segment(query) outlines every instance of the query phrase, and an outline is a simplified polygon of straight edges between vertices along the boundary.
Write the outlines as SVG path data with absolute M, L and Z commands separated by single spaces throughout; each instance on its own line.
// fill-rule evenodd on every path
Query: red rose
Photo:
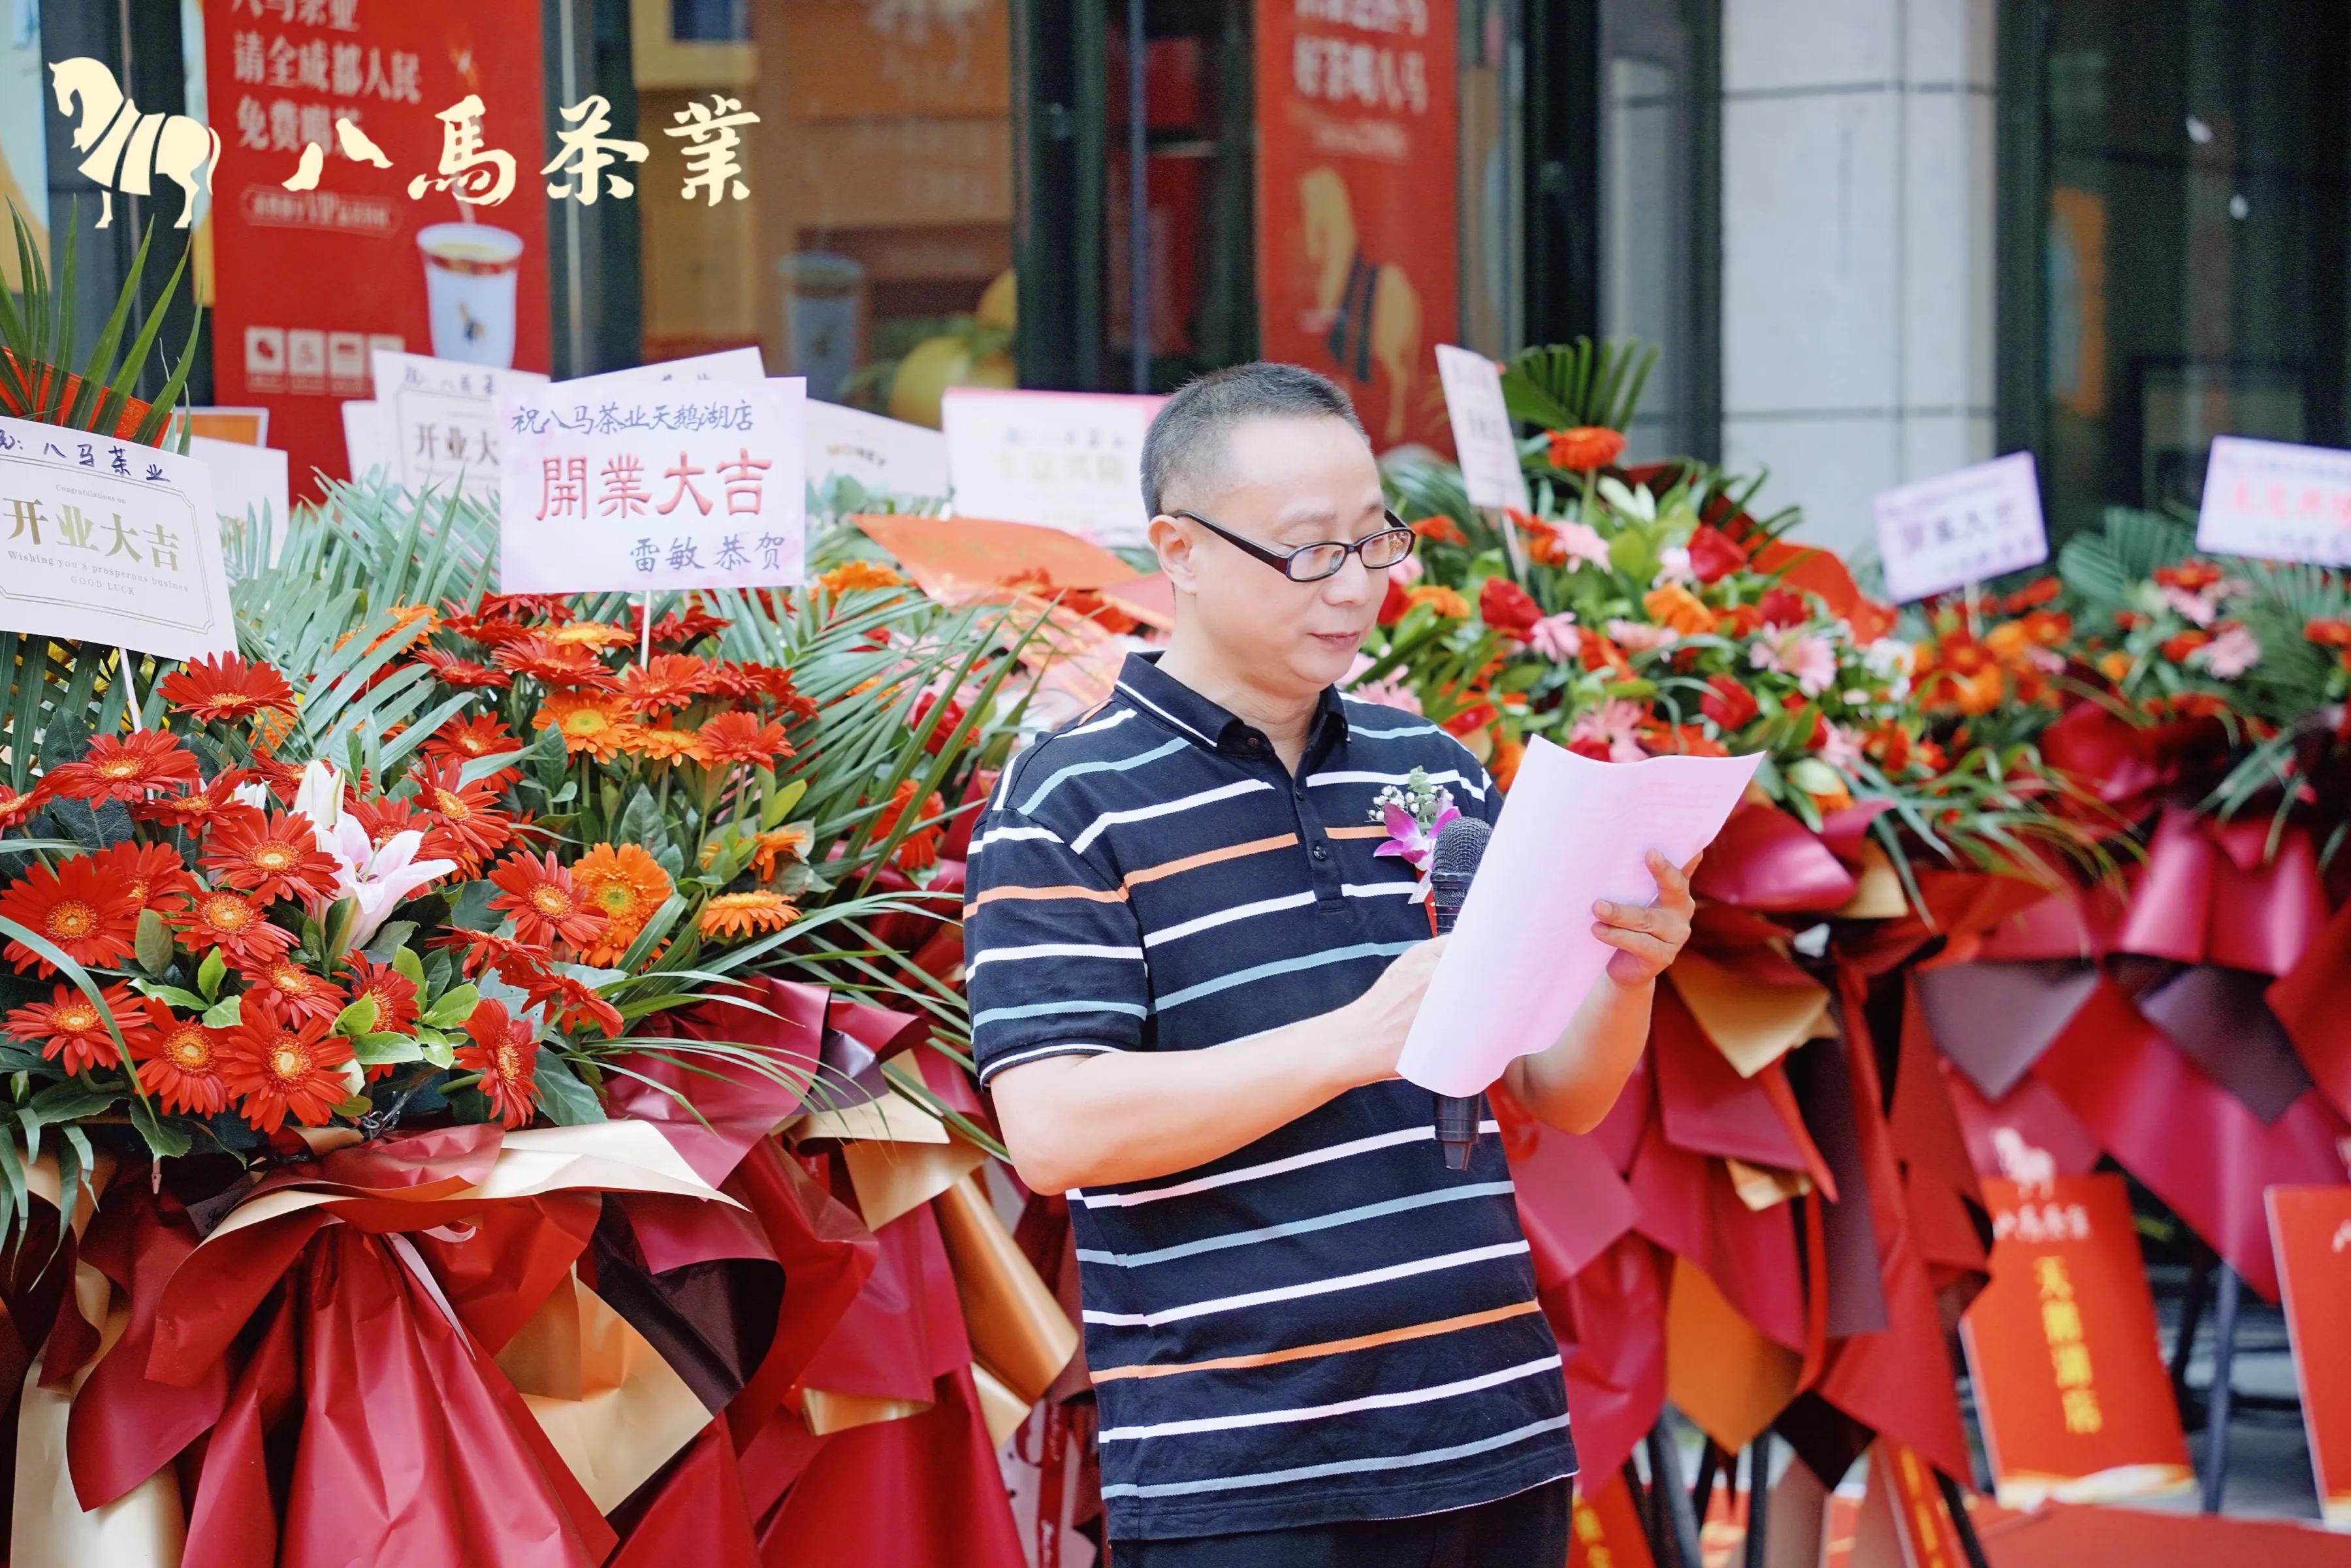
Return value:
M 1377 623 L 1382 626 L 1391 626 L 1402 619 L 1411 607 L 1405 585 L 1395 575 L 1387 576 L 1384 600 L 1377 615 Z
M 1755 719 L 1761 708 L 1752 693 L 1732 675 L 1724 673 L 1709 679 L 1708 691 L 1700 702 L 1700 711 L 1726 735 L 1739 729 Z
M 1786 588 L 1774 588 L 1762 594 L 1758 602 L 1758 609 L 1765 623 L 1777 627 L 1797 625 L 1809 619 L 1810 612 L 1802 594 Z
M 1493 722 L 1498 717 L 1498 710 L 1491 703 L 1480 701 L 1475 703 L 1441 722 L 1441 728 L 1457 737 L 1465 737 Z
M 1702 582 L 1711 583 L 1747 564 L 1748 553 L 1745 549 L 1720 530 L 1710 526 L 1701 526 L 1694 533 L 1687 546 L 1692 570 Z
M 1521 587 L 1505 577 L 1488 578 L 1479 596 L 1479 612 L 1487 624 L 1497 631 L 1523 639 L 1530 635 L 1541 616 L 1540 606 Z

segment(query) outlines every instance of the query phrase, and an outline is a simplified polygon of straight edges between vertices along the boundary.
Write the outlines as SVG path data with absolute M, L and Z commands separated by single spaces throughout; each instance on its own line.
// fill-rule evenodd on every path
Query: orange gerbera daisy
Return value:
M 282 1016 L 295 1023 L 334 1019 L 349 1000 L 340 988 L 322 977 L 302 967 L 289 956 L 280 956 L 246 974 L 252 984 L 246 999 L 264 995 L 276 1002 Z
M 550 944 L 560 939 L 576 946 L 589 944 L 603 931 L 606 922 L 602 914 L 590 905 L 576 886 L 570 873 L 549 852 L 538 860 L 525 852 L 511 856 L 491 872 L 490 880 L 504 892 L 488 907 L 513 915 L 517 939 L 527 944 Z
M 208 660 L 193 663 L 158 683 L 157 691 L 172 709 L 204 722 L 234 720 L 264 712 L 291 717 L 296 706 L 295 692 L 277 671 L 266 664 L 249 664 L 234 654 L 221 654 Z
M 1665 583 L 1650 590 L 1642 600 L 1643 610 L 1657 623 L 1683 635 L 1703 634 L 1712 630 L 1715 619 L 1712 612 L 1689 590 L 1675 583 Z
M 815 581 L 828 592 L 836 595 L 851 591 L 881 590 L 905 586 L 905 579 L 893 568 L 878 562 L 860 559 L 847 562 L 819 576 Z
M 208 1116 L 223 1109 L 226 1094 L 218 1074 L 216 1058 L 220 1031 L 204 1026 L 199 1019 L 175 1015 L 167 1005 L 152 998 L 141 1003 L 147 1025 L 136 1038 L 124 1031 L 138 1064 L 138 1080 L 146 1092 L 160 1100 L 167 1112 Z
M 780 725 L 745 712 L 734 711 L 716 716 L 701 727 L 700 737 L 713 764 L 766 766 L 794 754 Z
M 127 1041 L 136 1050 L 145 1037 L 146 1020 L 138 999 L 126 985 L 110 985 L 103 989 L 104 1011 L 78 988 L 61 984 L 55 987 L 51 1002 L 27 1004 L 11 1010 L 5 1020 L 8 1032 L 26 1041 L 39 1041 L 45 1059 L 60 1061 L 68 1073 L 78 1074 L 91 1067 L 117 1066 L 120 1056 L 106 1025 L 106 1015 L 110 1012 Z
M 47 797 L 45 786 L 37 783 L 30 792 L 20 794 L 11 786 L 0 785 L 0 830 L 12 828 L 26 821 L 47 802 Z
M 676 653 L 657 654 L 649 664 L 632 666 L 621 679 L 621 702 L 628 708 L 643 714 L 655 714 L 681 707 L 713 690 L 713 668 L 700 658 Z
M 263 812 L 237 813 L 220 822 L 207 839 L 200 863 L 216 883 L 246 891 L 264 904 L 281 896 L 321 900 L 332 897 L 337 883 L 338 861 L 319 848 L 315 829 L 308 816 L 295 811 Z
M 596 762 L 609 762 L 622 752 L 630 727 L 627 717 L 612 702 L 601 696 L 572 693 L 554 693 L 546 697 L 533 718 L 534 728 L 558 727 L 563 735 L 567 752 L 575 755 L 585 754 Z
M 786 860 L 803 860 L 811 841 L 811 831 L 806 827 L 789 826 L 762 832 L 758 835 L 751 861 L 752 867 L 761 881 L 772 881 Z
M 709 613 L 697 602 L 690 601 L 684 612 L 672 612 L 664 614 L 652 628 L 652 641 L 657 647 L 681 648 L 729 627 L 733 622 Z
M 124 737 L 99 737 L 91 740 L 82 760 L 50 768 L 45 780 L 52 794 L 94 803 L 105 800 L 140 801 L 154 789 L 199 785 L 198 759 L 166 733 L 147 729 Z
M 241 1103 L 238 1110 L 254 1127 L 265 1132 L 277 1132 L 289 1113 L 305 1124 L 321 1125 L 332 1118 L 333 1108 L 352 1093 L 351 1082 L 340 1069 L 353 1060 L 350 1041 L 330 1032 L 329 1019 L 298 1023 L 286 1017 L 267 997 L 246 997 L 241 1022 L 219 1040 L 214 1060 L 225 1091 Z
M 455 1050 L 456 1065 L 480 1073 L 479 1087 L 507 1128 L 525 1126 L 532 1118 L 537 1051 L 528 1021 L 513 1018 L 501 1001 L 486 998 L 475 1005 L 464 1028 L 475 1043 Z
M 88 857 L 102 876 L 119 885 L 138 910 L 183 904 L 197 895 L 200 888 L 186 870 L 180 855 L 167 845 L 143 844 L 125 841 Z
M 557 646 L 580 646 L 594 649 L 632 644 L 639 640 L 636 632 L 609 623 L 583 621 L 544 628 L 539 633 L 549 644 Z
M 1620 432 L 1604 426 L 1586 426 L 1550 432 L 1548 455 L 1552 466 L 1569 472 L 1586 472 L 1609 466 L 1621 455 L 1626 440 Z
M 796 918 L 799 912 L 793 902 L 770 891 L 722 894 L 708 900 L 699 917 L 699 931 L 705 936 L 736 938 L 780 930 Z
M 694 730 L 682 730 L 665 726 L 640 726 L 627 727 L 620 747 L 630 754 L 648 761 L 669 761 L 682 758 L 705 764 L 711 760 L 702 737 Z
M 36 864 L 0 893 L 0 915 L 38 934 L 84 967 L 114 966 L 131 956 L 139 911 L 120 886 L 108 880 L 91 858 L 64 860 L 56 868 Z M 56 972 L 53 963 L 13 938 L 5 954 L 20 972 L 31 968 L 45 977 Z
M 588 850 L 571 867 L 574 885 L 589 904 L 606 917 L 606 927 L 595 946 L 583 951 L 584 962 L 604 967 L 617 963 L 673 892 L 673 883 L 665 871 L 643 847 L 632 843 L 616 846 L 600 843 Z
M 166 916 L 182 939 L 198 953 L 217 946 L 226 959 L 247 970 L 274 960 L 292 948 L 293 934 L 268 922 L 261 905 L 250 896 L 225 888 L 201 894 L 188 909 Z
M 1460 592 L 1447 585 L 1423 583 L 1408 589 L 1405 592 L 1407 602 L 1414 605 L 1429 605 L 1438 616 L 1448 619 L 1466 619 L 1469 612 L 1469 606 Z

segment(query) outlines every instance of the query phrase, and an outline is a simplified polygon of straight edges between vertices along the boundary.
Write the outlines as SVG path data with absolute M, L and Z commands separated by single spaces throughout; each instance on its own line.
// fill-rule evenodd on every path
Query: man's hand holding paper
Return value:
M 1687 933 L 1687 871 L 1738 804 L 1760 758 L 1662 757 L 1634 764 L 1596 763 L 1538 738 L 1531 743 L 1480 868 L 1409 1031 L 1396 1071 L 1405 1079 L 1443 1094 L 1472 1096 L 1496 1082 L 1511 1061 L 1556 1042 L 1604 973 L 1629 986 L 1655 977 Z

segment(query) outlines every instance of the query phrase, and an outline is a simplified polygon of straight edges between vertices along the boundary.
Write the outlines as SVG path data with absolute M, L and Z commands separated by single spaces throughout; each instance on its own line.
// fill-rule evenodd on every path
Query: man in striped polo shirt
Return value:
M 1018 1169 L 1034 1189 L 1068 1192 L 1079 1249 L 1086 1353 L 1101 1410 L 1100 1468 L 1117 1568 L 1562 1564 L 1573 1458 L 1557 1342 L 1546 1325 L 1499 1140 L 1481 1136 L 1466 1172 L 1448 1171 L 1432 1134 L 1432 1096 L 1395 1078 L 1397 1056 L 1438 954 L 1411 867 L 1378 849 L 1375 798 L 1419 768 L 1467 813 L 1494 819 L 1499 794 L 1468 751 L 1425 719 L 1337 694 L 1413 536 L 1386 513 L 1374 457 L 1343 392 L 1299 367 L 1258 363 L 1212 374 L 1176 393 L 1152 424 L 1143 460 L 1153 543 L 1177 591 L 1177 628 L 1165 653 L 1131 657 L 1108 701 L 1014 759 L 973 837 L 967 898 L 967 979 L 977 1060 Z M 1561 1041 L 1511 1067 L 1507 1090 L 1545 1122 L 1585 1131 L 1604 1114 L 1642 1050 L 1655 977 L 1687 939 L 1690 902 L 1683 873 L 1656 856 L 1656 904 L 1596 906 L 1594 931 L 1621 951 Z

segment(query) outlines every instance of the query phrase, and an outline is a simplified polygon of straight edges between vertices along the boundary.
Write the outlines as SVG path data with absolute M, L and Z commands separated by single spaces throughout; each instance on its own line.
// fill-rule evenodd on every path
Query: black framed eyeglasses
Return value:
M 1400 564 L 1415 549 L 1418 536 L 1392 511 L 1384 513 L 1387 526 L 1348 543 L 1335 540 L 1306 544 L 1285 552 L 1271 549 L 1228 530 L 1193 512 L 1176 511 L 1168 515 L 1194 521 L 1247 554 L 1280 570 L 1293 582 L 1310 582 L 1323 580 L 1341 571 L 1350 555 L 1359 555 L 1366 568 L 1384 570 Z

